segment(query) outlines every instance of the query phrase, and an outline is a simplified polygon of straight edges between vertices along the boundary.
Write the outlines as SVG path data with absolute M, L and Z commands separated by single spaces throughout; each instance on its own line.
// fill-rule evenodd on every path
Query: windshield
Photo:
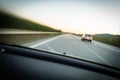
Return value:
M 91 35 L 87 34 L 86 35 L 86 36 L 91 37 Z
M 64 54 L 70 56 L 95 62 L 115 67 L 120 68 L 120 60 L 119 62 L 120 54 L 120 4 L 119 6 L 120 2 L 119 0 L 109 0 L 111 1 L 105 0 L 56 0 L 0 0 L 0 34 L 1 38 L 0 41 L 1 43 L 5 43 L 14 44 L 36 49 L 41 50 L 47 51 L 59 54 Z M 90 37 L 80 37 L 84 34 L 88 34 L 86 35 Z M 93 38 L 88 38 L 91 37 Z

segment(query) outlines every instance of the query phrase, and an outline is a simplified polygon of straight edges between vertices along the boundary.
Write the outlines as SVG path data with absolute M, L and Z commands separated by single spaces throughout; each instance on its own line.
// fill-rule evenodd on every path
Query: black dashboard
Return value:
M 104 65 L 99 64 L 84 60 L 75 58 L 74 57 L 70 57 L 66 55 L 58 54 L 44 51 L 32 49 L 24 47 L 12 45 L 0 44 L 0 80 L 120 80 L 120 69 L 115 68 Z

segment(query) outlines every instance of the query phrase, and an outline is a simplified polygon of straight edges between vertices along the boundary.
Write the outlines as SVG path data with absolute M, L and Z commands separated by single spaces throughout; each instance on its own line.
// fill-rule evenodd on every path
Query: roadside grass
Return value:
M 46 38 L 54 37 L 54 36 L 57 36 L 58 34 L 42 34 L 42 35 L 41 34 L 5 34 L 3 35 L 3 34 L 2 35 L 0 34 L 1 39 L 0 39 L 0 43 L 7 43 L 7 44 L 17 44 L 17 45 L 20 45 L 38 40 L 46 39 Z M 60 34 L 59 35 L 60 35 Z
M 55 29 L 49 26 L 37 23 L 27 19 L 25 19 L 21 17 L 8 13 L 4 12 L 0 10 L 0 20 L 1 18 L 0 26 L 0 43 L 15 44 L 21 45 L 22 44 L 28 43 L 34 41 L 43 39 L 55 36 L 62 34 L 62 31 L 60 30 Z M 30 34 L 10 34 L 7 32 L 16 32 L 18 33 L 21 32 L 19 33 L 24 32 L 30 32 Z M 44 32 L 42 33 L 46 32 L 45 34 L 31 34 L 31 31 L 36 32 L 34 31 L 39 32 Z M 59 32 L 59 34 L 50 34 L 52 33 L 48 34 L 50 33 L 47 34 L 47 32 L 55 32 Z M 8 33 L 6 34 L 1 34 L 2 33 Z
M 45 25 L 31 21 L 27 19 L 22 18 L 12 14 L 1 11 L 0 12 L 0 20 L 1 18 L 0 27 L 3 28 L 17 29 L 30 30 L 36 31 L 51 32 L 61 32 L 61 30 L 59 30 L 55 29 L 50 26 Z
M 93 40 L 99 41 L 105 43 L 115 46 L 120 47 L 120 36 L 119 38 L 109 37 L 97 36 L 93 35 Z

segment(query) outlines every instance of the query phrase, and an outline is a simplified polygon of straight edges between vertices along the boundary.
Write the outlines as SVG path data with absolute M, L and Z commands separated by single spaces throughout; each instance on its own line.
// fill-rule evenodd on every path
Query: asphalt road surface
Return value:
M 27 46 L 28 47 L 37 49 L 42 50 L 53 52 L 60 54 L 66 53 L 66 55 L 74 56 L 75 57 L 88 60 L 100 63 L 105 64 L 119 68 L 120 68 L 120 48 L 116 47 L 106 44 L 99 42 L 93 40 L 92 42 L 85 41 L 81 41 L 81 38 L 77 36 L 70 34 L 65 34 L 63 35 L 62 35 L 55 37 L 43 40 L 40 40 L 33 42 L 25 44 L 23 44 L 23 46 Z

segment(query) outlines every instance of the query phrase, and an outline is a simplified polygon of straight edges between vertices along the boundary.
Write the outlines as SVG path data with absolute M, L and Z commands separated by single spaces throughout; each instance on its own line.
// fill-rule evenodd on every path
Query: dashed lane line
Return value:
M 63 36 L 64 35 L 60 35 L 60 36 L 55 37 L 44 41 L 30 46 L 32 48 L 33 48 L 37 47 L 46 43 L 54 40 L 59 38 Z
M 83 46 L 96 56 L 107 64 L 111 66 L 113 66 L 111 64 L 102 57 L 99 55 L 94 51 L 82 44 L 81 45 Z M 78 45 L 77 42 L 74 41 L 74 43 Z

